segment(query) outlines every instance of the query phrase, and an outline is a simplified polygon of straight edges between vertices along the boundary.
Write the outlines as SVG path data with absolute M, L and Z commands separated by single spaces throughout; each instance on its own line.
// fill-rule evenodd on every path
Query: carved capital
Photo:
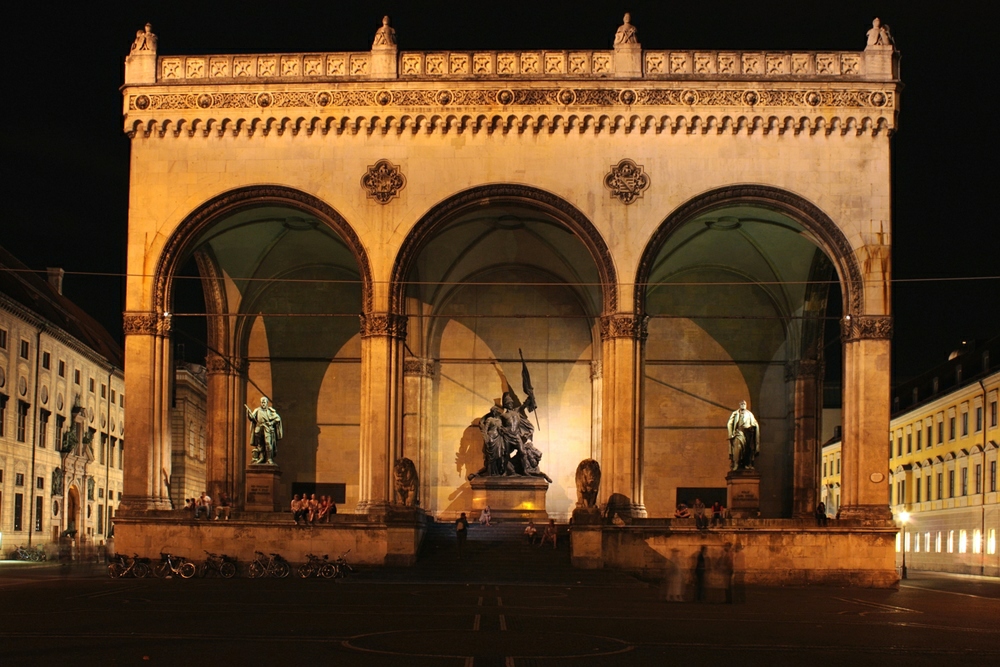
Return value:
M 154 335 L 159 333 L 159 323 L 160 317 L 158 313 L 152 312 L 127 312 L 123 314 L 123 330 L 125 335 Z
M 603 374 L 602 361 L 600 360 L 592 360 L 590 364 L 590 380 L 595 381 L 601 379 Z
M 600 317 L 601 340 L 606 340 L 617 338 L 632 338 L 644 341 L 648 333 L 647 327 L 649 316 L 636 316 L 629 314 L 615 314 Z
M 405 376 L 410 377 L 423 377 L 432 378 L 435 372 L 436 365 L 433 360 L 425 358 L 407 357 L 404 361 L 403 371 Z
M 841 337 L 846 342 L 866 339 L 869 340 L 888 340 L 892 338 L 893 328 L 893 318 L 889 316 L 873 316 L 861 315 L 859 316 L 847 316 L 841 320 Z
M 407 320 L 406 316 L 393 313 L 384 313 L 365 313 L 360 316 L 362 337 L 386 336 L 405 340 Z
M 237 359 L 231 360 L 225 357 L 215 354 L 210 354 L 206 360 L 206 370 L 208 375 L 226 374 L 239 375 L 241 370 L 240 365 L 241 360 Z

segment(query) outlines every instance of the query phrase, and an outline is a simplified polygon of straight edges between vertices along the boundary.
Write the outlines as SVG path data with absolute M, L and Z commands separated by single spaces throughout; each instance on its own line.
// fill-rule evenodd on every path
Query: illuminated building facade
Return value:
M 5 552 L 18 545 L 49 545 L 66 531 L 79 545 L 100 544 L 111 532 L 111 520 L 123 495 L 125 386 L 120 347 L 98 323 L 62 295 L 63 270 L 49 269 L 49 281 L 44 281 L 0 247 L 0 528 Z

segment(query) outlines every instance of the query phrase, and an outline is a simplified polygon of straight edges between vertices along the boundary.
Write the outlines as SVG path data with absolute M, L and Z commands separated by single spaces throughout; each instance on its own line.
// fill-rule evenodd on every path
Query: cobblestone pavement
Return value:
M 855 589 L 748 589 L 740 604 L 669 603 L 662 599 L 661 586 L 620 575 L 582 573 L 579 583 L 486 584 L 401 581 L 398 575 L 380 578 L 376 572 L 344 581 L 315 580 L 108 579 L 97 566 L 62 573 L 57 566 L 15 566 L 0 562 L 0 664 L 155 665 L 356 665 L 554 667 L 613 665 L 796 665 L 847 662 L 853 665 L 1000 665 L 1000 582 L 912 572 L 899 591 Z

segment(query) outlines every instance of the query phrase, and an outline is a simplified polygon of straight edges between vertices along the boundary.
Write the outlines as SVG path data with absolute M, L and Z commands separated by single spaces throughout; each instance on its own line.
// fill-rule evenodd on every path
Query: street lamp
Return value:
M 906 525 L 911 516 L 905 510 L 898 515 L 902 525 L 902 535 L 901 546 L 902 556 L 901 579 L 907 579 L 906 554 Z

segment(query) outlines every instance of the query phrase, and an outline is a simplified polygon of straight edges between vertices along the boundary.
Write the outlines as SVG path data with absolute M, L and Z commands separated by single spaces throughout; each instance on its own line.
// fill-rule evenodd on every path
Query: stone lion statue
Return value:
M 601 472 L 599 463 L 596 460 L 588 458 L 581 461 L 578 466 L 576 472 L 577 506 L 579 508 L 596 507 L 601 478 Z
M 414 464 L 411 459 L 404 457 L 399 459 L 394 463 L 393 472 L 395 494 L 397 502 L 406 506 L 418 506 L 418 475 Z

